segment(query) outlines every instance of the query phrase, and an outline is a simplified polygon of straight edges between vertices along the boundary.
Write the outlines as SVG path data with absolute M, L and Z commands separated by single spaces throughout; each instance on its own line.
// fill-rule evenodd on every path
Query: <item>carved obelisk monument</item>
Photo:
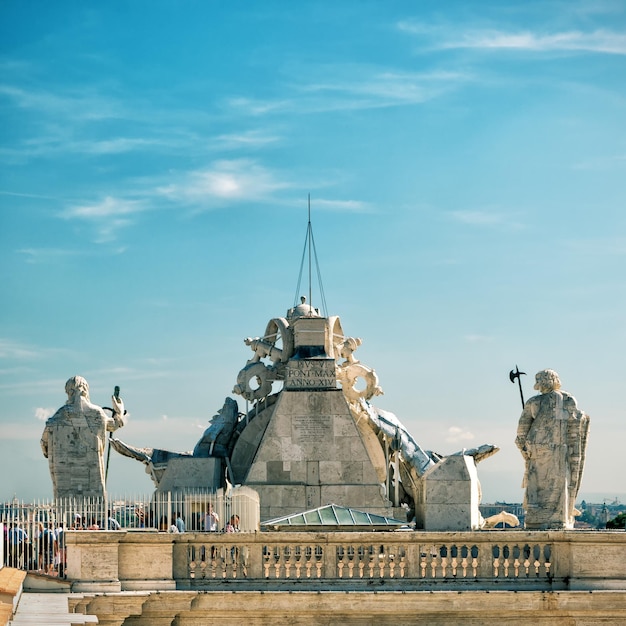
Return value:
M 335 503 L 358 508 L 366 504 L 369 511 L 385 515 L 391 514 L 391 503 L 384 494 L 385 457 L 372 429 L 361 432 L 352 415 L 342 389 L 337 387 L 337 348 L 333 340 L 344 339 L 338 317 L 323 318 L 306 303 L 290 309 L 287 317 L 272 321 L 282 334 L 283 344 L 279 361 L 285 356 L 283 389 L 274 405 L 267 408 L 244 429 L 233 450 L 231 458 L 235 480 L 256 490 L 260 494 L 262 520 Z M 251 378 L 261 388 L 265 383 L 264 374 L 271 378 L 271 371 L 253 359 L 241 372 L 238 391 L 245 397 L 255 392 L 250 387 Z M 262 345 L 256 340 L 257 355 Z M 365 443 L 368 437 L 373 439 L 369 446 Z

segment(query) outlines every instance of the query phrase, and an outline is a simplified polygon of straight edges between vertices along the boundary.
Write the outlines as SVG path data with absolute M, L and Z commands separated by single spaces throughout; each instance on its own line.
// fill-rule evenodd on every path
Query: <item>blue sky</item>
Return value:
M 521 405 L 507 372 L 517 364 L 527 373 L 523 391 L 530 398 L 534 372 L 552 367 L 592 420 L 582 495 L 593 499 L 626 497 L 622 457 L 626 436 L 623 365 L 626 342 L 624 274 L 626 255 L 626 6 L 622 1 L 462 2 L 130 2 L 39 2 L 4 0 L 0 6 L 0 273 L 4 289 L 0 314 L 0 499 L 47 497 L 52 485 L 38 444 L 45 418 L 63 404 L 65 379 L 78 373 L 89 379 L 92 401 L 107 406 L 114 385 L 121 385 L 130 420 L 119 437 L 135 445 L 190 450 L 231 389 L 250 354 L 242 338 L 262 334 L 268 321 L 293 305 L 307 222 L 307 195 L 311 195 L 312 221 L 328 313 L 340 315 L 345 333 L 364 339 L 357 357 L 377 371 L 385 394 L 375 404 L 398 415 L 421 445 L 444 454 L 489 442 L 502 450 L 478 466 L 485 500 L 521 501 L 523 463 L 513 443 Z M 113 456 L 109 488 L 114 493 L 151 490 L 141 464 Z

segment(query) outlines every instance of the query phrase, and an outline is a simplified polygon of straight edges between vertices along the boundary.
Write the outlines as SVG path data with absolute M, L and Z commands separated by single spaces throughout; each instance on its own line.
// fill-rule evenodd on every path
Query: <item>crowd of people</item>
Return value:
M 27 525 L 32 529 L 30 534 L 20 521 L 8 521 L 4 526 L 4 565 L 54 576 L 65 577 L 66 555 L 64 536 L 66 525 L 62 522 L 56 523 L 41 521 Z M 205 513 L 194 513 L 192 521 L 192 531 L 235 533 L 240 532 L 240 517 L 236 514 L 231 515 L 227 523 L 221 526 L 219 515 L 209 503 Z M 154 524 L 154 515 L 146 515 L 139 507 L 135 512 L 135 519 L 132 525 L 137 528 L 157 528 L 160 532 L 181 533 L 187 532 L 187 525 L 180 511 L 173 512 L 171 517 L 161 516 L 158 524 Z M 117 531 L 123 528 L 116 516 L 109 511 L 106 521 L 76 513 L 68 530 L 102 530 Z
M 55 525 L 50 523 L 38 522 L 34 527 L 32 538 L 20 522 L 11 522 L 4 526 L 4 562 L 7 566 L 34 571 L 53 576 L 65 577 L 66 556 L 63 524 Z

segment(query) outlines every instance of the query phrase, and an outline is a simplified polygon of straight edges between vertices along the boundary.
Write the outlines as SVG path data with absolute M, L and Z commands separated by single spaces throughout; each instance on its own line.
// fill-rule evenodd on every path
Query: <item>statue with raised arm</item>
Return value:
M 82 376 L 74 376 L 67 381 L 65 388 L 68 398 L 67 403 L 47 420 L 41 440 L 41 445 L 44 456 L 48 458 L 53 487 L 54 497 L 105 497 L 105 450 L 108 431 L 113 431 L 125 425 L 124 405 L 117 393 L 112 396 L 112 416 L 107 415 L 101 407 L 91 403 L 89 395 L 89 385 Z
M 525 492 L 524 504 L 525 512 L 525 528 L 530 529 L 571 529 L 574 525 L 574 517 L 577 512 L 574 507 L 583 472 L 589 426 L 589 417 L 578 409 L 575 398 L 561 389 L 561 383 L 555 371 L 547 369 L 537 373 L 535 388 L 540 394 L 529 399 L 525 404 L 518 426 L 516 444 L 526 462 L 524 482 Z

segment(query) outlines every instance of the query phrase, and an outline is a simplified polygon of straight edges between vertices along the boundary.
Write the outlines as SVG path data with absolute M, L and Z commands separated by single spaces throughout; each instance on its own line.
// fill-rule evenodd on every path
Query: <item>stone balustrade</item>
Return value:
M 303 532 L 195 533 L 172 534 L 142 531 L 90 532 L 67 532 L 67 575 L 76 591 L 92 592 L 157 590 L 230 589 L 265 590 L 293 588 L 365 590 L 378 586 L 387 589 L 416 590 L 434 588 L 469 590 L 622 590 L 626 588 L 626 533 L 619 531 L 553 531 L 537 532 L 498 530 L 454 533 L 422 532 Z

